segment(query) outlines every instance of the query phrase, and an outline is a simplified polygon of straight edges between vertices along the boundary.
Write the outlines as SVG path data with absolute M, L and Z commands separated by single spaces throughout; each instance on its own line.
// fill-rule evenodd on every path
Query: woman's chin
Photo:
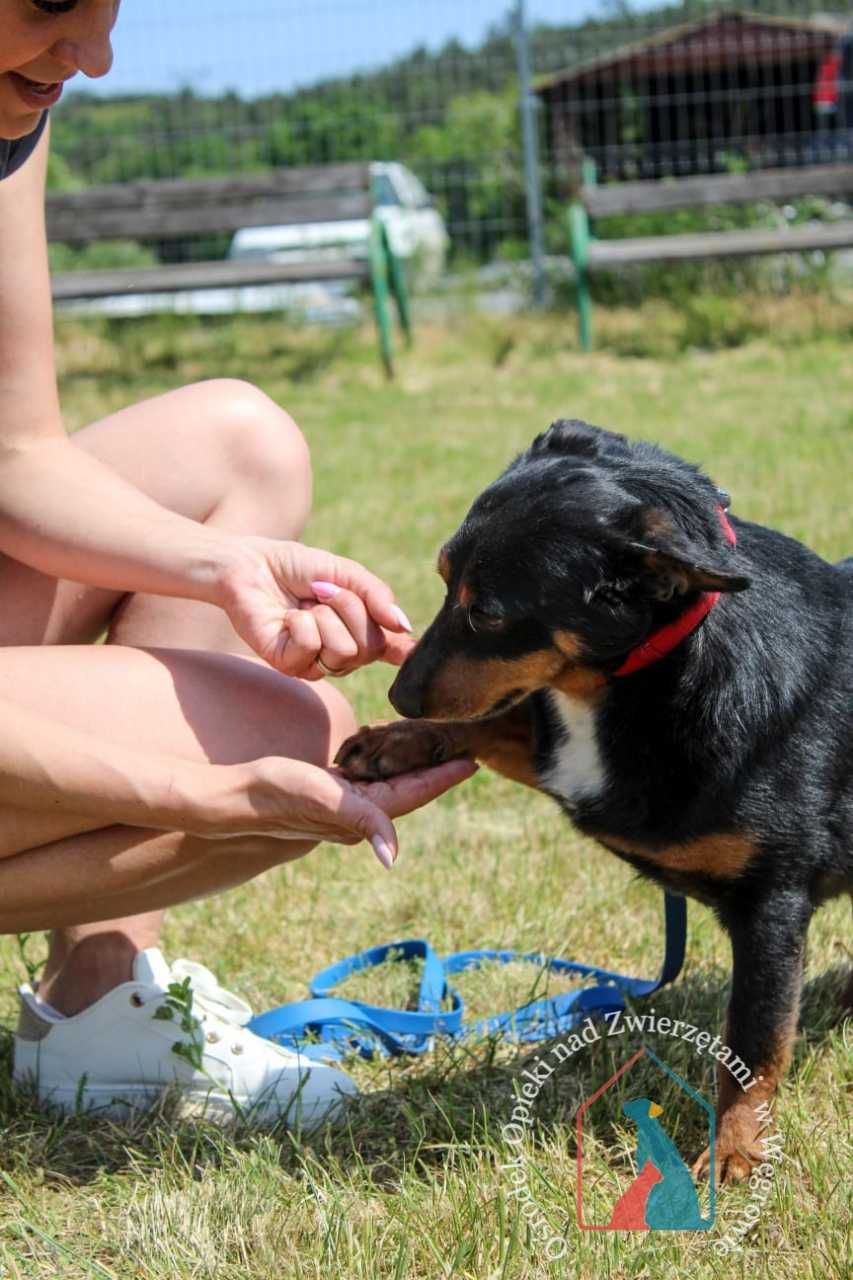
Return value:
M 0 113 L 0 141 L 15 141 L 32 133 L 38 124 L 41 112 L 35 111 L 24 117 L 18 117 L 14 119 L 7 118 L 4 114 Z
M 13 109 L 2 100 L 6 96 L 3 92 L 4 87 L 0 76 L 0 140 L 14 141 L 26 136 L 34 131 L 38 124 L 42 111 L 35 108 L 28 109 L 22 102 L 18 101 Z

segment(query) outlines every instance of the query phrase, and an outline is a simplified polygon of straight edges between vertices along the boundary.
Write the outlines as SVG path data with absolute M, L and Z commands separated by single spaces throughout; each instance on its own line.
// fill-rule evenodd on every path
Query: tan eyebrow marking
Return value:
M 439 573 L 445 582 L 449 581 L 450 571 L 450 566 L 448 554 L 443 547 L 438 555 L 437 568 Z

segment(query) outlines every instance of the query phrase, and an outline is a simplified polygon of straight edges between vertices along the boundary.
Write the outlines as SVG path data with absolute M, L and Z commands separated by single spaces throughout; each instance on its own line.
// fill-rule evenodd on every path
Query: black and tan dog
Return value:
M 732 939 L 733 974 L 725 1041 L 759 1080 L 747 1095 L 721 1070 L 716 1168 L 727 1181 L 744 1177 L 760 1155 L 756 1108 L 771 1098 L 789 1057 L 797 1020 L 807 927 L 817 905 L 853 884 L 853 559 L 834 567 L 785 535 L 724 514 L 729 500 L 698 469 L 656 448 L 576 421 L 557 421 L 480 496 L 438 558 L 447 600 L 396 678 L 389 697 L 406 721 L 362 731 L 343 746 L 338 760 L 352 777 L 376 779 L 458 755 L 472 755 L 507 776 L 552 795 L 577 826 L 647 876 L 711 905 Z M 707 1169 L 708 1152 L 697 1161 L 697 1172 Z

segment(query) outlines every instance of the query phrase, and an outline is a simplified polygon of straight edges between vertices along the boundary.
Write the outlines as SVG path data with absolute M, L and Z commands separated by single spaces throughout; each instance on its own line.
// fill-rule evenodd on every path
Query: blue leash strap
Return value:
M 339 1058 L 353 1052 L 367 1058 L 377 1053 L 392 1055 L 425 1053 L 439 1034 L 454 1038 L 496 1035 L 509 1039 L 528 1042 L 550 1039 L 572 1029 L 593 1013 L 601 1015 L 625 1008 L 626 998 L 644 998 L 675 979 L 682 967 L 686 942 L 686 903 L 683 897 L 665 893 L 665 955 L 659 978 L 651 980 L 631 977 L 597 967 L 537 953 L 482 949 L 453 953 L 441 960 L 426 940 L 410 939 L 379 945 L 335 963 L 320 972 L 310 983 L 311 999 L 287 1004 L 251 1019 L 249 1030 L 312 1058 Z M 448 983 L 449 976 L 491 963 L 505 964 L 525 961 L 551 973 L 570 973 L 596 982 L 557 995 L 534 1000 L 517 1009 L 465 1024 L 463 999 Z M 423 963 L 416 1010 L 397 1009 L 337 998 L 333 993 L 339 984 L 356 973 L 392 961 L 420 959 Z

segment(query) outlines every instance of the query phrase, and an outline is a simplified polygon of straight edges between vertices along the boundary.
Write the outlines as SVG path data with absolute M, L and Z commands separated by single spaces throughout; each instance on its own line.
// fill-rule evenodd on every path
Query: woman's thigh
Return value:
M 73 434 L 72 442 L 101 461 L 167 509 L 199 522 L 208 522 L 240 532 L 290 538 L 298 537 L 311 505 L 311 477 L 307 446 L 294 422 L 260 390 L 236 380 L 219 379 L 187 386 L 127 407 Z M 125 594 L 56 580 L 0 554 L 0 645 L 89 644 L 104 631 Z
M 189 650 L 139 649 L 122 646 L 0 647 L 0 699 L 46 715 L 67 726 L 98 736 L 103 741 L 169 757 L 226 765 L 274 754 L 322 765 L 329 763 L 342 740 L 355 728 L 352 713 L 342 695 L 332 686 L 293 680 L 246 656 Z M 46 813 L 0 809 L 0 858 L 101 826 L 73 813 Z

